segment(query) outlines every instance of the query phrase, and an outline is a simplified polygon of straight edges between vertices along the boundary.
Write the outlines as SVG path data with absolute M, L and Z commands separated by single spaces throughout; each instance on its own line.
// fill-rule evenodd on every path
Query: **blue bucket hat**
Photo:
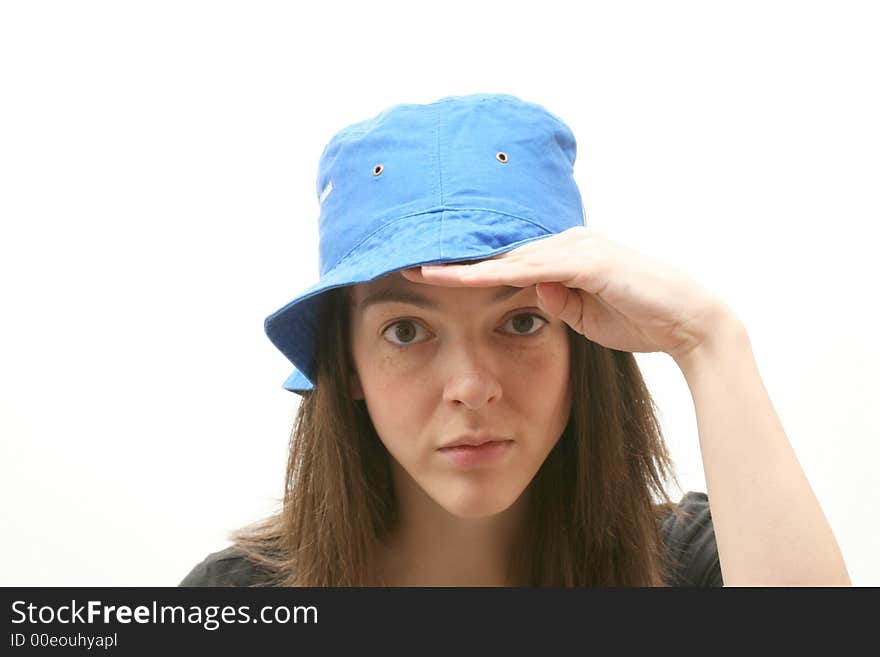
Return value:
M 367 120 L 350 125 L 333 136 L 321 155 L 317 178 L 320 280 L 266 318 L 263 326 L 269 339 L 295 366 L 282 387 L 296 393 L 313 390 L 316 383 L 316 344 L 319 312 L 324 293 L 333 288 L 367 282 L 402 269 L 423 265 L 484 259 L 586 223 L 581 196 L 573 176 L 577 142 L 568 125 L 540 105 L 506 94 L 476 94 L 446 97 L 429 104 L 396 104 Z

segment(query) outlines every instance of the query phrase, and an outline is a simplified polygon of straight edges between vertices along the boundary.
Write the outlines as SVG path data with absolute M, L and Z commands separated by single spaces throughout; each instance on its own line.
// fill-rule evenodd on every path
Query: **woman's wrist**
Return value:
M 706 325 L 702 332 L 703 336 L 699 343 L 684 353 L 671 355 L 686 379 L 690 380 L 709 363 L 716 362 L 725 358 L 735 357 L 736 353 L 751 353 L 751 344 L 745 326 L 726 304 L 717 304 L 706 316 Z

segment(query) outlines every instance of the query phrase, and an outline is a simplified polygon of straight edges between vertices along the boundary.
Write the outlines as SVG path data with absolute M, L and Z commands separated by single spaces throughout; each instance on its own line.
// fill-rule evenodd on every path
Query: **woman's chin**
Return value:
M 512 505 L 516 498 L 498 498 L 488 499 L 485 495 L 474 499 L 450 499 L 434 500 L 439 504 L 449 513 L 457 518 L 466 519 L 477 519 L 491 517 L 506 511 Z

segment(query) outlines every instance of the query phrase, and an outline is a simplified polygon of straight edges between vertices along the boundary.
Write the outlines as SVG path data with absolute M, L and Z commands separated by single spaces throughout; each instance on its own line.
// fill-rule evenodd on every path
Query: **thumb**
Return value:
M 567 291 L 563 284 L 555 282 L 542 282 L 536 284 L 536 288 L 539 305 L 545 311 L 554 316 L 558 317 L 564 308 Z

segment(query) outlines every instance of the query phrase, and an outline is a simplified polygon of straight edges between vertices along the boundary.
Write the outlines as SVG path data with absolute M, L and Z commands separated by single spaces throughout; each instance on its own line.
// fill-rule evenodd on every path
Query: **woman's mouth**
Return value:
M 490 441 L 477 446 L 467 445 L 440 448 L 438 451 L 451 461 L 457 467 L 465 468 L 496 464 L 510 451 L 514 441 L 510 440 L 500 440 L 498 441 Z

